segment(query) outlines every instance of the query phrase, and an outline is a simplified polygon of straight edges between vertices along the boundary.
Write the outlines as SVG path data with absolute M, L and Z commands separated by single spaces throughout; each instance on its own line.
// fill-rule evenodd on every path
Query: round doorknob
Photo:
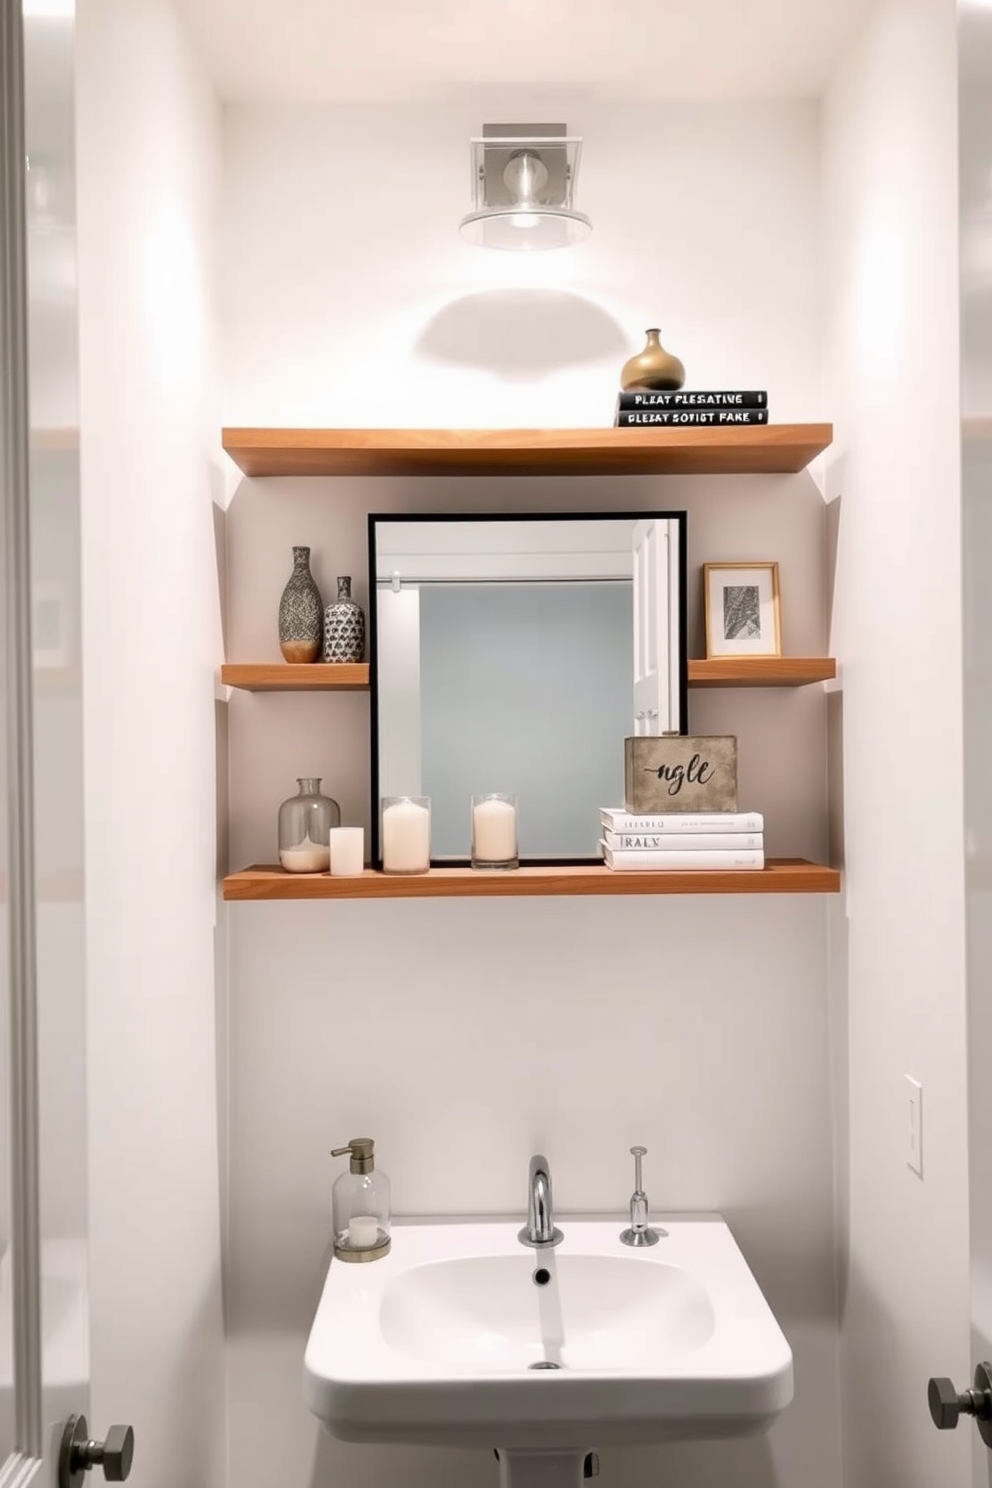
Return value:
M 973 1388 L 959 1393 L 951 1380 L 945 1377 L 930 1378 L 928 1385 L 928 1405 L 934 1425 L 940 1430 L 955 1429 L 962 1414 L 976 1417 L 979 1431 L 986 1444 L 992 1446 L 992 1364 L 980 1363 L 976 1366 Z
M 134 1434 L 130 1425 L 113 1425 L 109 1429 L 103 1442 L 90 1439 L 85 1415 L 76 1415 L 68 1417 L 63 1432 L 59 1462 L 59 1488 L 82 1488 L 86 1473 L 94 1467 L 101 1467 L 107 1482 L 123 1482 L 128 1478 L 132 1465 L 134 1449 Z

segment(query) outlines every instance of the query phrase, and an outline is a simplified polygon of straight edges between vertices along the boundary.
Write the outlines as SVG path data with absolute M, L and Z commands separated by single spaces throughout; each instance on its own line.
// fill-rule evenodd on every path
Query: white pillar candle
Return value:
M 360 827 L 339 827 L 330 829 L 330 872 L 332 876 L 360 876 L 364 868 L 364 829 Z
M 514 801 L 504 798 L 493 797 L 476 799 L 472 811 L 472 860 L 496 863 L 514 861 L 517 857 L 517 815 Z
M 291 872 L 310 873 L 327 871 L 330 861 L 330 851 L 329 846 L 311 841 L 307 832 L 304 840 L 291 849 L 280 850 L 280 863 L 284 870 Z
M 430 814 L 428 806 L 409 799 L 397 799 L 383 808 L 383 869 L 388 872 L 405 873 L 427 872 L 430 865 Z
M 373 1247 L 376 1243 L 379 1229 L 377 1216 L 372 1215 L 361 1215 L 352 1217 L 348 1227 L 348 1242 L 350 1246 L 364 1249 Z

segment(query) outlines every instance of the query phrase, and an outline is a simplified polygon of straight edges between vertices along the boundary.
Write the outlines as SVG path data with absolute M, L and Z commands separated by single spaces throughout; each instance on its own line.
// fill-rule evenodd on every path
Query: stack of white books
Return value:
M 601 847 L 606 865 L 616 871 L 658 870 L 759 869 L 764 868 L 763 817 L 760 813 L 717 813 L 701 815 L 666 813 L 653 815 L 629 813 L 619 808 L 601 808 Z

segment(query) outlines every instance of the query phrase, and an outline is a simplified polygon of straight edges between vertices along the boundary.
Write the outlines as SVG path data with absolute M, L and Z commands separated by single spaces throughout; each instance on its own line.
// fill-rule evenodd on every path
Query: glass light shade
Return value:
M 489 134 L 471 140 L 474 209 L 460 221 L 461 238 L 476 246 L 523 252 L 562 248 L 582 241 L 591 232 L 591 220 L 573 207 L 573 194 L 580 159 L 581 139 L 563 134 L 540 135 Z
M 584 240 L 592 230 L 591 220 L 582 213 L 572 210 L 528 206 L 526 212 L 510 208 L 472 212 L 462 219 L 459 230 L 463 239 L 476 246 L 514 251 L 538 251 L 570 246 Z

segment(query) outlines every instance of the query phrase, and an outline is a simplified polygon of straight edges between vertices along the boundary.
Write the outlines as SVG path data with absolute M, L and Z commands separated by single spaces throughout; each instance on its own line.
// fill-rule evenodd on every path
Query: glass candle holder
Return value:
M 428 872 L 430 865 L 430 797 L 382 797 L 382 864 L 384 872 L 410 874 Z
M 500 793 L 475 794 L 471 798 L 471 822 L 472 830 L 471 867 L 477 869 L 507 870 L 518 868 L 518 827 L 516 795 Z

